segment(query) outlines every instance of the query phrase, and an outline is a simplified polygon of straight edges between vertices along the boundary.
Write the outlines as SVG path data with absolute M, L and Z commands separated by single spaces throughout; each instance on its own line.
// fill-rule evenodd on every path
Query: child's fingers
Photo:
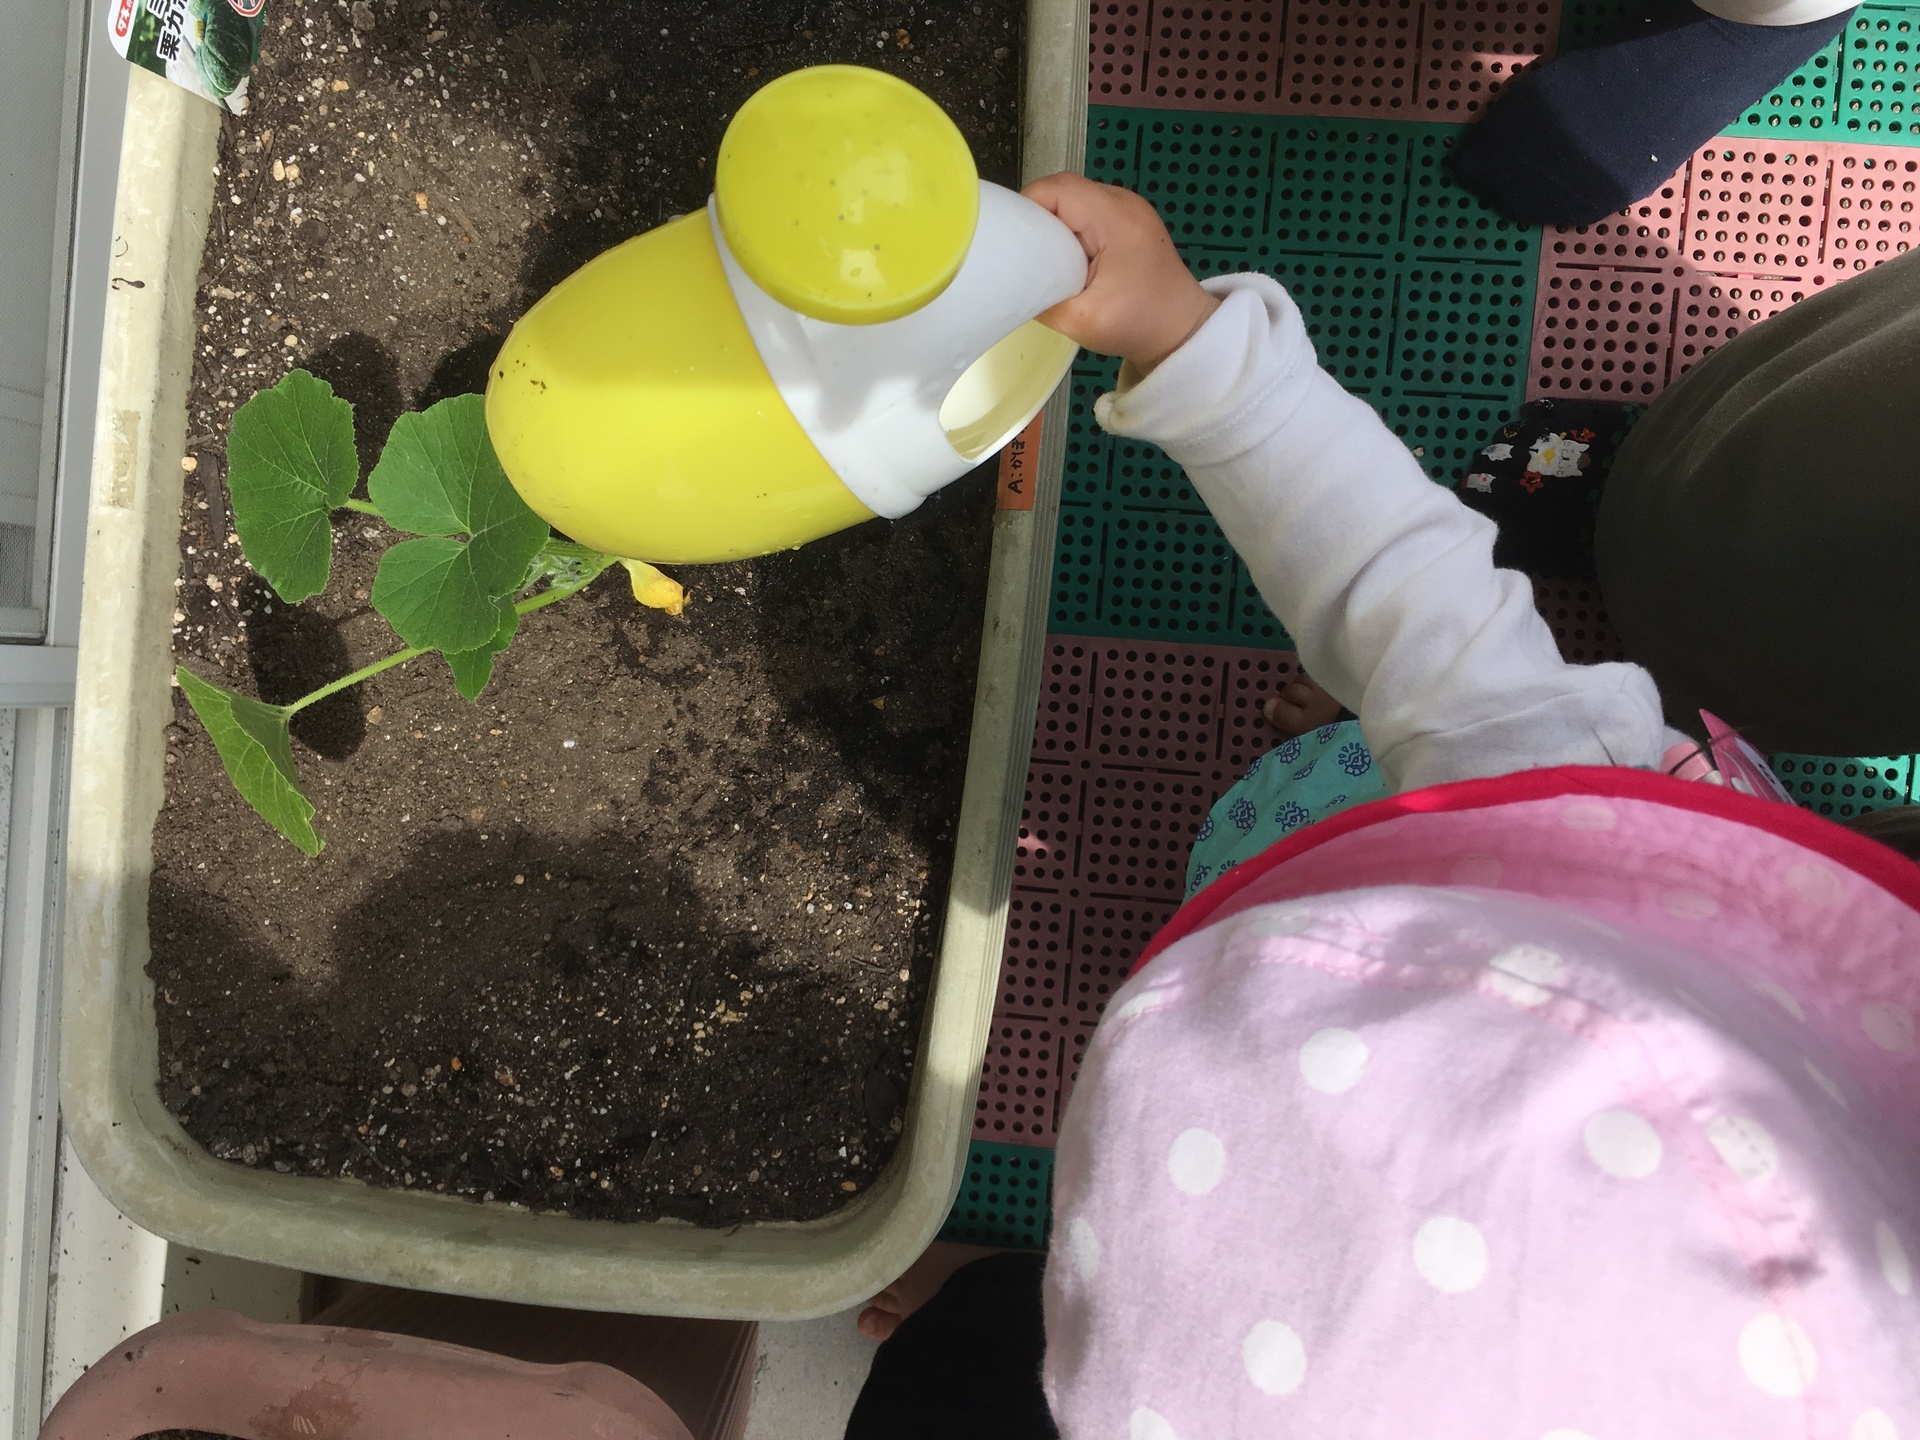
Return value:
M 1030 182 L 1020 193 L 1050 211 L 1072 230 L 1090 256 L 1098 252 L 1099 230 L 1118 197 L 1130 194 L 1070 172 L 1061 172 Z
M 1266 719 L 1277 729 L 1285 730 L 1298 728 L 1305 716 L 1299 705 L 1288 701 L 1279 694 L 1266 700 L 1262 708 Z

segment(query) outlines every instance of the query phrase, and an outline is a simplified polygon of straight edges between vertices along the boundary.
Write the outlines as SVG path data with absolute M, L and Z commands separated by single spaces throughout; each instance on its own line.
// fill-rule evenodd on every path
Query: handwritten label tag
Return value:
M 1034 487 L 1037 480 L 1042 415 L 1036 414 L 1026 427 L 1008 443 L 1001 453 L 996 509 L 1003 510 L 1031 511 L 1034 506 Z

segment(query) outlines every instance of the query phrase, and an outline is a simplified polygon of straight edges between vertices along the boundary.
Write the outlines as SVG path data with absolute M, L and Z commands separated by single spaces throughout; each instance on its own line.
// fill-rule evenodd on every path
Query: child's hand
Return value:
M 1034 181 L 1021 192 L 1056 215 L 1074 231 L 1089 259 L 1087 284 L 1081 293 L 1049 309 L 1038 319 L 1089 349 L 1104 354 L 1119 355 L 1144 375 L 1184 343 L 1217 308 L 1219 300 L 1200 288 L 1177 253 L 1166 230 L 1150 203 L 1133 193 L 1065 172 Z

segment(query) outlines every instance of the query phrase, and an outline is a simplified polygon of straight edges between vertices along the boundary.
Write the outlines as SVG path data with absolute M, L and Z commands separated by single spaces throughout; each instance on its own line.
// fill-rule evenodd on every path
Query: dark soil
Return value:
M 389 672 L 300 715 L 294 754 L 328 849 L 307 861 L 257 819 L 233 791 L 203 730 L 177 694 L 150 907 L 164 1100 L 194 1138 L 232 1162 L 635 1220 L 671 1215 L 707 1224 L 823 1215 L 872 1182 L 896 1145 L 942 913 L 970 719 L 989 539 L 990 487 L 974 476 L 898 524 L 873 523 L 786 556 L 681 572 L 693 602 L 678 619 L 635 606 L 620 576 L 528 619 L 477 706 L 461 702 L 437 656 Z M 605 247 L 705 201 L 717 142 L 735 105 L 778 72 L 828 60 L 876 64 L 920 84 L 956 116 L 988 179 L 1015 180 L 1021 5 L 1013 0 L 893 8 L 748 0 L 586 7 L 550 0 L 275 1 L 249 115 L 228 121 L 201 291 L 175 641 L 179 660 L 212 679 L 281 702 L 398 647 L 365 598 L 386 533 L 359 515 L 340 519 L 330 591 L 291 614 L 246 567 L 227 520 L 222 443 L 233 407 L 298 364 L 354 402 L 364 467 L 401 411 L 478 388 L 511 322 L 546 288 Z

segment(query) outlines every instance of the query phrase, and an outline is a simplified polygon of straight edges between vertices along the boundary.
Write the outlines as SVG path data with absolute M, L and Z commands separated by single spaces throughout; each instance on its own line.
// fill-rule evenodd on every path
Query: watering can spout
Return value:
M 671 564 L 732 560 L 792 547 L 877 515 L 898 518 L 1001 446 L 1040 408 L 1070 366 L 1076 347 L 1032 318 L 1083 287 L 1086 260 L 1074 235 L 1044 208 L 978 178 L 962 137 L 933 102 L 904 82 L 862 67 L 833 66 L 795 72 L 770 84 L 741 107 L 722 142 L 715 192 L 705 211 L 677 219 L 601 255 L 542 298 L 515 327 L 489 376 L 487 423 L 504 468 L 527 503 L 564 534 L 621 557 Z

